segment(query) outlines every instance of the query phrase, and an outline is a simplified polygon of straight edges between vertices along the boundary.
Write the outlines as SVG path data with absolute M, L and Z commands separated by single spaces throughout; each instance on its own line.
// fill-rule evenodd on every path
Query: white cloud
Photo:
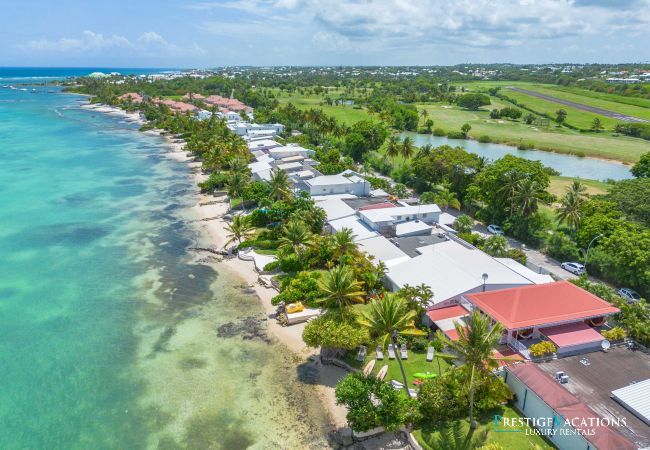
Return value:
M 64 37 L 53 40 L 44 39 L 32 40 L 18 46 L 22 51 L 74 54 L 78 55 L 103 53 L 111 50 L 125 52 L 138 55 L 153 50 L 170 55 L 175 55 L 187 53 L 199 55 L 206 52 L 194 43 L 188 48 L 182 48 L 165 40 L 160 34 L 152 31 L 144 32 L 133 41 L 121 35 L 114 35 L 108 36 L 88 30 L 82 32 L 80 37 Z

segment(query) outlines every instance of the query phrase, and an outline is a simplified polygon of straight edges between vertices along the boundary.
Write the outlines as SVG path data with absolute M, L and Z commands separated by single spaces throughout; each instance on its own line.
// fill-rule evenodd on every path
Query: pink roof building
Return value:
M 143 99 L 143 98 L 140 94 L 136 93 L 127 93 L 123 94 L 118 97 L 119 100 L 134 103 L 142 103 Z

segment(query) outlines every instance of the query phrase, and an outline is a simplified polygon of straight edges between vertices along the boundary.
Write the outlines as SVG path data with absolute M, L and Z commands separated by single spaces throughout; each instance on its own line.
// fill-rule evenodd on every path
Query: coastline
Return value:
M 267 318 L 266 325 L 267 333 L 274 339 L 291 352 L 295 366 L 307 364 L 317 372 L 317 382 L 313 385 L 316 394 L 328 416 L 330 432 L 347 426 L 346 409 L 336 404 L 334 389 L 339 379 L 348 373 L 335 366 L 325 366 L 320 363 L 317 349 L 307 347 L 301 338 L 305 323 L 286 327 L 281 325 L 274 319 L 276 308 L 270 301 L 278 293 L 274 288 L 263 285 L 258 281 L 259 275 L 252 261 L 245 261 L 236 256 L 229 258 L 219 258 L 209 263 L 219 272 L 226 272 L 247 287 L 251 294 L 256 296 Z M 196 227 L 202 238 L 209 242 L 213 248 L 220 249 L 225 245 L 227 232 L 225 228 L 227 223 L 224 217 L 229 211 L 229 202 L 201 193 L 197 191 L 192 194 L 195 204 L 190 210 L 190 220 Z M 200 170 L 202 165 L 185 151 L 185 144 L 182 140 L 174 138 L 162 130 L 154 129 L 142 132 L 149 135 L 158 136 L 164 139 L 164 144 L 169 150 L 164 156 L 179 162 L 186 163 L 191 170 L 191 178 L 195 185 L 207 178 Z M 80 106 L 85 109 L 122 118 L 126 121 L 142 125 L 147 122 L 136 112 L 130 113 L 109 105 L 87 103 Z M 197 253 L 196 258 L 200 258 L 205 255 Z

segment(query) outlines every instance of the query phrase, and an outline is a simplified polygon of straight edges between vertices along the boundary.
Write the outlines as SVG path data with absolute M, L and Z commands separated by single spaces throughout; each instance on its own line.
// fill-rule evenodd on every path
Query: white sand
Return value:
M 229 211 L 229 204 L 226 197 L 216 198 L 212 196 L 201 194 L 193 210 L 196 215 L 198 226 L 214 247 L 221 249 L 227 241 L 228 234 L 225 229 L 226 221 L 222 218 Z M 332 426 L 338 428 L 347 426 L 346 415 L 346 409 L 336 404 L 334 389 L 338 381 L 348 373 L 344 370 L 334 366 L 327 366 L 319 365 L 319 377 L 318 394 L 329 415 Z M 245 261 L 238 258 L 233 258 L 217 263 L 218 271 L 225 270 L 242 280 L 254 289 L 260 300 L 266 314 L 270 317 L 275 314 L 276 307 L 272 305 L 271 300 L 278 293 L 275 289 L 264 286 L 258 283 L 258 274 L 252 261 Z M 299 358 L 299 362 L 304 361 L 311 356 L 318 354 L 318 350 L 306 346 L 302 339 L 302 333 L 306 324 L 298 324 L 287 327 L 282 326 L 272 318 L 268 322 L 268 331 Z M 171 150 L 168 156 L 179 161 L 186 161 L 194 168 L 200 168 L 200 163 L 194 162 L 184 149 L 183 144 L 172 142 L 171 138 L 161 134 L 160 130 L 152 130 L 147 132 L 161 135 L 168 139 Z M 193 173 L 197 183 L 206 177 L 198 170 Z M 200 219 L 214 219 L 205 221 Z

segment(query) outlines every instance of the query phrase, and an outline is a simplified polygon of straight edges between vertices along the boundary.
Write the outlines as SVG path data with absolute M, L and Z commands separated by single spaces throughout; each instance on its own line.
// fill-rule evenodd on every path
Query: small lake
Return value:
M 538 160 L 543 164 L 556 170 L 563 176 L 584 178 L 604 181 L 608 179 L 618 180 L 632 178 L 630 167 L 623 164 L 609 161 L 537 150 L 519 150 L 515 147 L 501 144 L 483 143 L 473 140 L 448 139 L 450 138 L 410 132 L 403 132 L 400 137 L 410 136 L 418 147 L 428 144 L 435 146 L 448 145 L 453 147 L 460 146 L 469 152 L 495 160 L 501 158 L 507 154 L 512 154 L 516 156 L 531 160 Z

